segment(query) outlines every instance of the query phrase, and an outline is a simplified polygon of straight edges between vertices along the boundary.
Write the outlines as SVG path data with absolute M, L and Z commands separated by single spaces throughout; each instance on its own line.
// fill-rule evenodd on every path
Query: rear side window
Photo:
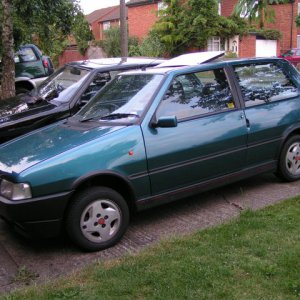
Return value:
M 267 103 L 295 97 L 298 96 L 298 89 L 280 67 L 275 63 L 267 63 L 265 64 L 251 64 L 240 66 L 235 66 L 234 68 L 237 79 L 239 83 L 244 101 L 246 107 Z
M 235 108 L 235 104 L 233 98 L 227 79 L 226 75 L 223 69 L 215 69 L 211 70 L 177 76 L 172 82 L 163 99 L 158 109 L 157 114 L 158 117 L 165 116 L 176 116 L 178 120 L 229 110 Z
M 23 62 L 30 62 L 38 60 L 32 48 L 28 47 L 23 47 L 16 53 L 15 58 L 14 58 L 16 63 Z

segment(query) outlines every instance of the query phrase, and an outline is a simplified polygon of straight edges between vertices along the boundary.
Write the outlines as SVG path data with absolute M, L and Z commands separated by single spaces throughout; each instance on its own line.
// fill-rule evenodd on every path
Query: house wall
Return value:
M 129 36 L 134 36 L 139 38 L 140 39 L 146 37 L 149 32 L 149 31 L 156 21 L 158 19 L 157 14 L 158 9 L 157 7 L 157 3 L 153 3 L 151 4 L 132 7 L 128 7 L 128 26 Z
M 276 5 L 270 5 L 270 9 L 274 10 L 275 16 L 274 23 L 266 23 L 265 26 L 266 28 L 279 30 L 282 34 L 282 38 L 279 40 L 279 44 L 277 48 L 279 48 L 281 53 L 289 49 L 297 46 L 297 32 L 300 32 L 297 28 L 295 23 L 295 19 L 298 13 L 298 0 L 293 3 L 284 4 Z M 221 0 L 221 14 L 227 17 L 231 15 L 238 0 Z M 243 51 L 238 55 L 245 58 L 244 53 L 253 53 L 252 46 L 248 45 L 250 46 L 249 50 L 245 49 L 240 50 Z M 244 37 L 243 39 L 247 45 L 248 42 L 248 39 Z
M 248 35 L 240 38 L 239 43 L 239 57 L 255 57 L 256 51 L 256 36 L 252 35 Z
M 221 0 L 221 15 L 227 17 L 231 16 L 232 13 L 237 2 L 237 0 Z
M 78 51 L 77 49 L 66 49 L 59 57 L 59 66 L 61 66 L 69 62 L 75 61 L 84 60 L 88 58 L 87 55 L 81 55 Z
M 271 29 L 275 29 L 279 30 L 282 34 L 282 38 L 280 40 L 280 44 L 281 52 L 285 52 L 291 48 L 297 47 L 297 29 L 295 19 L 298 13 L 298 4 L 296 0 L 294 3 L 285 4 L 277 5 L 272 5 L 271 8 L 274 9 L 275 14 L 275 18 L 274 23 L 269 23 L 266 27 Z
M 94 22 L 90 25 L 91 27 L 92 32 L 95 39 L 96 40 L 100 40 L 100 26 L 98 22 L 99 21 L 96 21 Z

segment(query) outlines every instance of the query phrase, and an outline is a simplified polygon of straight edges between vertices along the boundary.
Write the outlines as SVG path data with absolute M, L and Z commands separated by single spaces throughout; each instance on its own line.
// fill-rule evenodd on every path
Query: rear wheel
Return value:
M 121 195 L 112 189 L 104 187 L 93 187 L 77 194 L 68 212 L 66 220 L 66 230 L 70 238 L 81 248 L 88 251 L 95 251 L 104 249 L 112 246 L 119 241 L 127 229 L 129 221 L 129 210 L 127 204 Z
M 300 179 L 300 135 L 295 135 L 291 137 L 290 137 L 285 143 L 282 149 L 279 162 L 278 175 L 283 179 L 287 181 L 294 181 Z

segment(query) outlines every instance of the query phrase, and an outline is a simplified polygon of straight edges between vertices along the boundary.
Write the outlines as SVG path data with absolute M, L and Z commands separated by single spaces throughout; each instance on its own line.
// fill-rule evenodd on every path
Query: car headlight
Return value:
M 32 197 L 30 185 L 26 183 L 14 183 L 4 179 L 2 179 L 0 183 L 0 194 L 6 198 L 12 200 L 20 200 L 27 199 Z

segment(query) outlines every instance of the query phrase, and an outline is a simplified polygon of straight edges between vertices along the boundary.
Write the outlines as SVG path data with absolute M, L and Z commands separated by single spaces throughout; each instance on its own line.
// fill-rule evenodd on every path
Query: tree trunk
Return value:
M 14 48 L 13 29 L 11 13 L 11 0 L 2 0 L 3 15 L 2 32 L 2 42 L 3 46 L 2 63 L 2 69 L 1 92 L 1 98 L 3 99 L 11 97 L 15 95 L 15 73 L 14 52 Z

